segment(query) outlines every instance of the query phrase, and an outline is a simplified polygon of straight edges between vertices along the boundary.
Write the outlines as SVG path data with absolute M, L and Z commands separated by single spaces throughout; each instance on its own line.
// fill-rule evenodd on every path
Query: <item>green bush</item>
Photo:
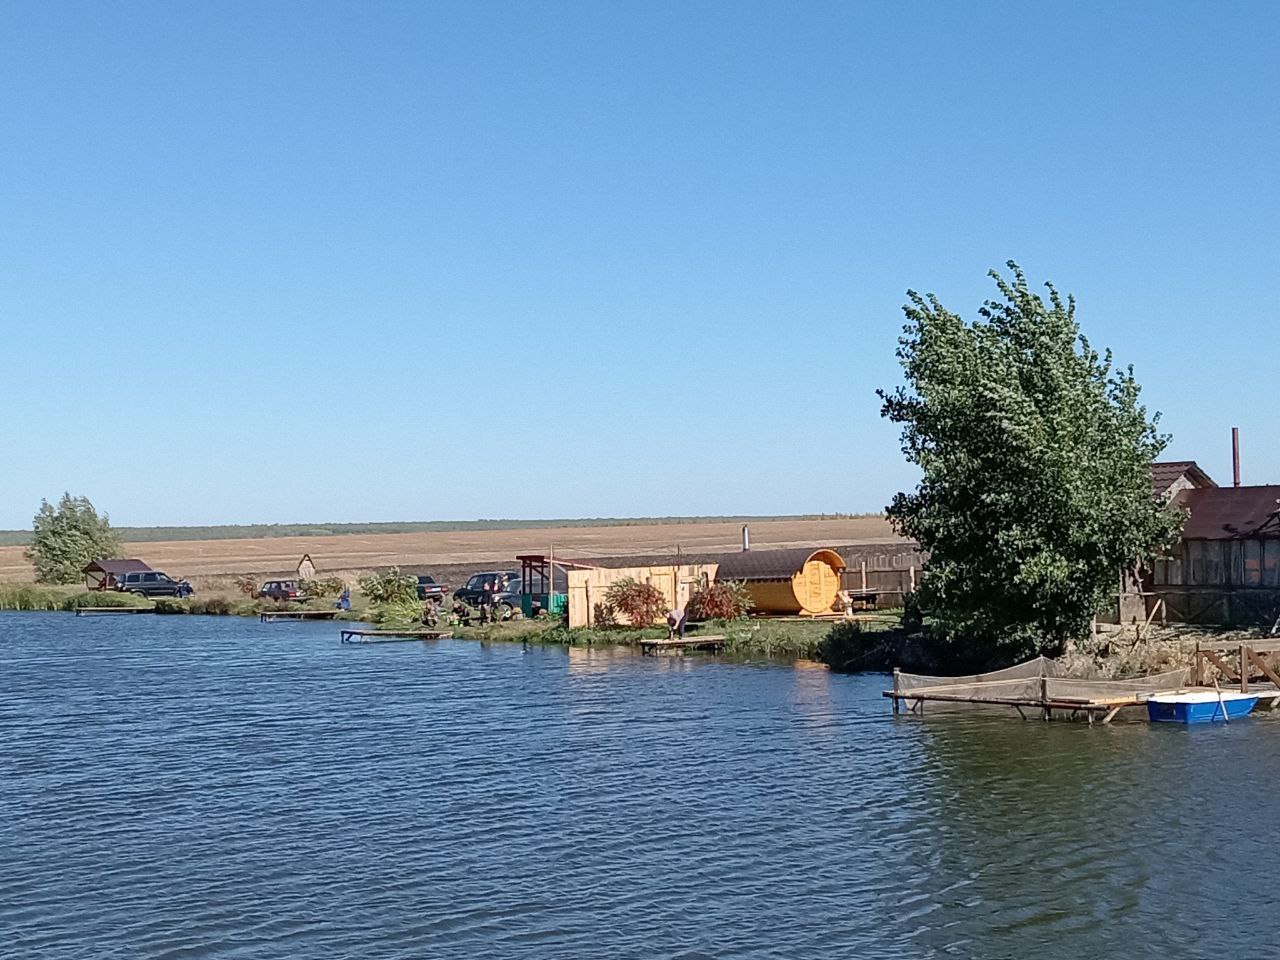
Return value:
M 903 606 L 901 624 L 904 631 L 916 633 L 924 629 L 924 620 L 923 613 L 920 607 L 918 593 L 913 590 L 905 594 L 903 598 Z
M 66 591 L 55 588 L 28 584 L 0 584 L 0 610 L 25 611 L 37 611 L 66 609 L 67 596 Z
M 328 577 L 315 579 L 305 579 L 301 581 L 300 586 L 303 592 L 309 596 L 315 598 L 337 597 L 346 587 L 346 583 L 340 578 L 336 577 Z M 415 581 L 414 579 L 416 597 L 416 578 Z
M 61 609 L 70 611 L 88 607 L 129 608 L 153 606 L 153 600 L 133 594 L 114 591 L 85 591 L 66 598 L 62 602 Z
M 415 596 L 412 600 L 401 599 L 375 604 L 371 609 L 370 618 L 375 624 L 395 629 L 407 629 L 422 624 L 423 605 Z
M 370 603 L 377 604 L 407 601 L 417 602 L 417 578 L 400 573 L 398 566 L 383 574 L 376 574 L 360 578 L 358 582 L 361 591 Z
M 584 627 L 570 628 L 561 622 L 551 627 L 544 629 L 538 637 L 539 642 L 572 646 L 630 646 L 639 644 L 642 640 L 659 638 L 665 635 L 665 628 L 644 628 L 614 627 L 600 628 Z
M 816 657 L 834 670 L 846 672 L 873 671 L 885 671 L 905 662 L 909 652 L 903 634 L 898 631 L 875 632 L 866 630 L 859 622 L 846 622 L 835 625 L 819 644 Z
M 188 601 L 177 598 L 162 597 L 155 600 L 154 609 L 154 613 L 169 615 L 188 614 L 193 612 L 191 605 Z
M 216 596 L 199 601 L 191 600 L 191 613 L 202 613 L 206 615 L 226 616 L 234 614 L 233 607 L 231 602 L 224 597 Z

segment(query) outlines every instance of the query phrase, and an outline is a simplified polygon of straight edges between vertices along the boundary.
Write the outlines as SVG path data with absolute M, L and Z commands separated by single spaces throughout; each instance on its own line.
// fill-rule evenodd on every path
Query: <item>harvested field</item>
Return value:
M 196 586 L 240 574 L 291 574 L 303 553 L 310 554 L 320 574 L 338 574 L 394 565 L 448 571 L 510 565 L 517 554 L 545 552 L 553 545 L 558 556 L 586 560 L 593 557 L 687 553 L 709 553 L 734 550 L 740 545 L 741 525 L 737 521 L 502 530 L 488 529 L 397 534 L 313 536 L 248 539 L 151 542 L 125 545 L 124 556 L 137 557 L 174 576 L 190 578 Z M 764 548 L 815 544 L 892 543 L 900 541 L 881 516 L 846 519 L 753 521 L 750 525 L 753 548 Z M 0 580 L 27 581 L 33 576 L 20 546 L 0 547 Z

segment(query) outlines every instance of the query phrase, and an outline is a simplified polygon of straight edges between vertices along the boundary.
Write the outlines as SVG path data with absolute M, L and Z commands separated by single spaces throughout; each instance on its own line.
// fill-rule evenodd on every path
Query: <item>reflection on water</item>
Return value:
M 1271 784 L 1280 767 L 1280 716 L 1195 731 L 1135 723 L 1093 728 L 960 711 L 894 719 L 880 693 L 887 680 L 707 658 L 641 657 L 630 651 L 451 642 L 340 648 L 332 624 L 260 624 L 216 617 L 91 619 L 10 614 L 0 650 L 0 767 L 6 802 L 0 825 L 0 921 L 6 956 L 47 958 L 542 957 L 953 957 L 1238 956 L 1267 941 L 1273 903 L 1263 864 L 1277 811 Z

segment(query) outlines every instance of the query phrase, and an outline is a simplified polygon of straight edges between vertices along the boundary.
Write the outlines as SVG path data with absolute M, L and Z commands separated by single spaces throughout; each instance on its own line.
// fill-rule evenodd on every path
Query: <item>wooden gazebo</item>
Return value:
M 143 561 L 136 559 L 111 559 L 107 560 L 95 560 L 88 564 L 82 571 L 87 589 L 101 591 L 116 589 L 118 577 L 128 573 L 152 571 L 151 567 Z

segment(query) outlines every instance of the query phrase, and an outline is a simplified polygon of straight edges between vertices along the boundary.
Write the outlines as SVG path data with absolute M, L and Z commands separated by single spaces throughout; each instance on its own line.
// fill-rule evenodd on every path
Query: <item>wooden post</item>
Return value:
M 1278 688 L 1280 688 L 1280 675 L 1277 674 L 1266 661 L 1264 657 L 1255 652 L 1250 648 L 1246 648 L 1250 660 L 1259 667 L 1267 678 Z
M 1197 640 L 1193 658 L 1193 673 L 1192 678 L 1194 686 L 1203 686 L 1203 661 L 1200 650 L 1200 644 Z
M 1249 681 L 1250 663 L 1247 653 L 1248 649 L 1245 643 L 1241 643 L 1239 647 L 1240 675 L 1240 689 L 1242 693 L 1249 693 Z
M 861 590 L 864 595 L 867 591 L 868 586 L 867 583 L 867 567 L 865 559 L 861 561 Z
M 1041 675 L 1040 682 L 1040 695 L 1043 713 L 1043 718 L 1046 722 L 1051 719 L 1051 712 L 1048 705 L 1047 684 L 1047 677 Z
M 911 593 L 916 591 L 916 581 L 914 565 L 909 566 L 909 580 Z
M 892 699 L 892 710 L 895 715 L 900 712 L 900 703 L 898 695 L 900 691 L 899 674 L 899 668 L 893 668 L 893 691 L 895 695 Z

